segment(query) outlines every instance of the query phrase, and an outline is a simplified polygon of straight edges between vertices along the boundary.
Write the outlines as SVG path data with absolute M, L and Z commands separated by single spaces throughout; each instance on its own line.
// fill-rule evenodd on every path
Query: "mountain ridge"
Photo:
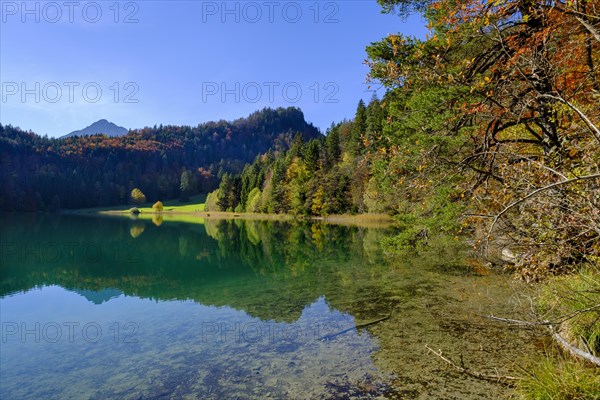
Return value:
M 128 129 L 117 125 L 105 119 L 101 119 L 82 129 L 74 131 L 66 135 L 59 137 L 62 138 L 67 138 L 77 136 L 89 136 L 97 134 L 104 134 L 110 137 L 115 137 L 122 136 L 128 133 L 130 131 Z

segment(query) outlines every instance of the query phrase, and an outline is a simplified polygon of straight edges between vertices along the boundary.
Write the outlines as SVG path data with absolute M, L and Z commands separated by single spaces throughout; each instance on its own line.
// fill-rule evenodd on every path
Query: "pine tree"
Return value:
M 384 110 L 381 102 L 378 98 L 375 92 L 366 110 L 365 138 L 367 143 L 369 147 L 378 140 L 382 133 L 382 128 L 385 115 L 384 114 Z
M 355 156 L 361 154 L 362 150 L 362 138 L 366 131 L 366 119 L 367 117 L 365 104 L 363 100 L 361 99 L 358 104 L 357 109 L 352 127 L 350 139 L 348 145 L 348 149 L 351 154 Z
M 233 209 L 234 205 L 231 201 L 231 195 L 234 189 L 233 181 L 229 174 L 225 173 L 222 178 L 218 194 L 217 204 L 222 211 L 226 211 L 229 209 Z
M 193 174 L 189 170 L 184 169 L 181 175 L 180 182 L 180 201 L 189 201 L 189 196 L 193 191 Z
M 327 158 L 330 165 L 336 163 L 339 159 L 341 153 L 340 142 L 339 128 L 337 126 L 333 126 L 328 132 L 326 140 L 326 144 Z
M 305 163 L 307 170 L 313 173 L 319 169 L 320 151 L 320 146 L 318 140 L 311 140 L 305 147 L 303 153 L 303 159 Z

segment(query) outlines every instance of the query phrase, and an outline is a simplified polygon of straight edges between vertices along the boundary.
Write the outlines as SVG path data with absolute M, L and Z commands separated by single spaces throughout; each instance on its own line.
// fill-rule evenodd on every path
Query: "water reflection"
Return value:
M 317 398 L 505 398 L 511 395 L 510 388 L 457 373 L 427 352 L 426 344 L 483 373 L 514 375 L 537 348 L 531 331 L 524 332 L 490 322 L 484 316 L 490 314 L 529 318 L 515 314 L 518 305 L 527 310 L 528 303 L 503 276 L 468 264 L 455 241 L 433 243 L 431 251 L 394 260 L 383 255 L 379 244 L 387 231 L 304 222 L 197 220 L 193 223 L 180 223 L 166 217 L 161 224 L 144 215 L 134 220 L 65 216 L 2 216 L 1 239 L 0 298 L 3 342 L 0 357 L 0 395 L 1 399 L 44 398 Z M 388 316 L 384 322 L 357 329 L 352 328 Z M 57 327 L 63 333 L 57 341 Z
M 154 221 L 45 216 L 4 216 L 2 223 L 2 263 L 0 285 L 3 331 L 0 398 L 195 398 L 309 398 L 345 396 L 349 394 L 381 395 L 389 392 L 386 375 L 377 370 L 370 355 L 377 350 L 377 340 L 364 329 L 355 330 L 356 316 L 347 311 L 354 298 L 369 289 L 369 297 L 386 267 L 376 244 L 383 231 L 331 226 L 314 223 L 285 223 L 250 221 L 208 221 L 204 224 L 158 224 Z
M 160 300 L 192 300 L 205 305 L 230 306 L 262 319 L 292 322 L 297 319 L 305 306 L 324 296 L 334 305 L 338 299 L 353 295 L 369 284 L 374 286 L 386 265 L 376 243 L 385 232 L 372 230 L 306 223 L 293 224 L 262 221 L 207 221 L 206 225 L 191 225 L 185 224 L 156 227 L 143 221 L 129 222 L 118 220 L 65 217 L 56 220 L 52 218 L 37 225 L 6 223 L 12 228 L 3 231 L 4 250 L 0 296 L 46 285 L 58 285 L 70 289 L 101 290 L 107 288 L 118 289 L 127 295 Z M 134 239 L 125 233 L 135 229 L 139 233 Z

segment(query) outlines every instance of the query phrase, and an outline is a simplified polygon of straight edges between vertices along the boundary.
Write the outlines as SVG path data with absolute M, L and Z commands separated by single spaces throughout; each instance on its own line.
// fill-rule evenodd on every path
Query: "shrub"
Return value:
M 146 203 L 146 197 L 143 192 L 139 189 L 138 188 L 134 188 L 131 193 L 130 198 L 131 198 L 131 202 L 134 204 L 140 205 Z
M 152 207 L 154 211 L 158 212 L 162 212 L 164 208 L 163 203 L 159 201 L 157 201 Z

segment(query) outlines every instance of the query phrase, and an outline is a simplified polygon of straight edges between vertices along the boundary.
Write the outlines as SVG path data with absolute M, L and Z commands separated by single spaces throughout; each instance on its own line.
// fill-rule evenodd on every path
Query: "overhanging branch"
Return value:
M 570 102 L 562 97 L 547 94 L 543 94 L 539 97 L 544 97 L 556 100 L 561 102 L 565 104 L 578 114 L 579 116 L 586 124 L 598 142 L 600 143 L 600 129 L 578 108 Z
M 550 189 L 555 187 L 579 181 L 594 179 L 600 178 L 600 174 L 591 174 L 593 175 L 588 175 L 569 179 L 557 182 L 537 189 L 533 191 L 524 197 L 510 204 L 503 209 L 500 213 L 495 216 L 493 221 L 488 231 L 488 239 L 499 219 L 511 209 L 517 205 L 533 197 L 542 192 Z

